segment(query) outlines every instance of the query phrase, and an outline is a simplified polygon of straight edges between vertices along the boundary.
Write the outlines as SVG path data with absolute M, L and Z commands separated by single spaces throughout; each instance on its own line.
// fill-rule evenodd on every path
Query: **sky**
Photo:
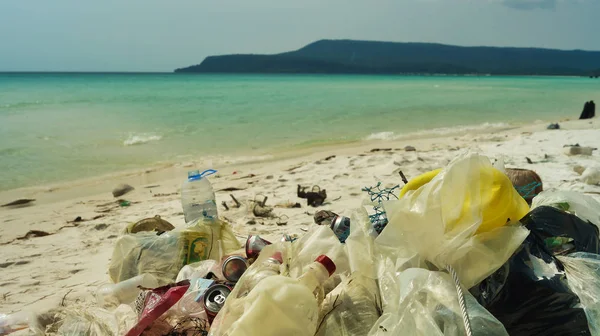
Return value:
M 0 0 L 0 71 L 171 71 L 176 68 L 200 63 L 206 56 L 233 53 L 275 53 L 294 50 L 319 39 L 350 39 L 407 42 L 432 42 L 470 46 L 505 46 L 600 50 L 600 0 L 170 0 L 101 0 L 93 1 L 71 0 Z

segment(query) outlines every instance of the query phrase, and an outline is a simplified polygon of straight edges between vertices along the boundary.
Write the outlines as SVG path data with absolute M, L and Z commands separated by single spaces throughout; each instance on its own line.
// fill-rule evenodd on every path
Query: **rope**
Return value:
M 535 195 L 535 189 L 542 185 L 542 183 L 535 181 L 526 185 L 519 187 L 516 188 L 518 192 L 522 197 L 526 199 L 529 197 L 533 197 L 537 195 L 536 193 Z
M 472 336 L 472 331 L 466 305 L 463 291 L 457 274 L 453 268 L 448 264 L 447 269 L 451 275 L 454 281 L 458 296 L 459 303 L 467 336 Z
M 361 190 L 367 192 L 370 198 L 371 202 L 376 202 L 377 204 L 373 206 L 375 213 L 368 216 L 376 232 L 379 234 L 383 231 L 388 222 L 387 216 L 385 211 L 383 208 L 382 203 L 391 199 L 398 199 L 394 192 L 401 187 L 398 185 L 394 186 L 391 188 L 381 188 L 381 182 L 378 182 L 376 186 L 372 187 L 365 187 Z

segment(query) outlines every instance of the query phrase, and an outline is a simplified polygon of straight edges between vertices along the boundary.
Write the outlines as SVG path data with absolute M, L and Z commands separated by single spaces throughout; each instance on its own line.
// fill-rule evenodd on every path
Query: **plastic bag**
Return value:
M 529 237 L 520 252 L 515 255 L 507 264 L 496 273 L 471 290 L 481 304 L 500 321 L 502 322 L 511 336 L 540 335 L 589 335 L 586 316 L 582 308 L 578 308 L 579 298 L 569 290 L 564 273 L 559 270 L 560 265 L 537 244 L 534 237 Z M 542 254 L 538 257 L 531 253 Z
M 447 265 L 452 265 L 458 274 L 462 284 L 469 288 L 484 279 L 505 263 L 527 236 L 529 231 L 519 225 L 506 225 L 507 220 L 517 221 L 528 211 L 528 206 L 523 198 L 516 191 L 506 176 L 492 166 L 489 160 L 485 157 L 474 154 L 458 158 L 443 169 L 433 179 L 416 190 L 407 192 L 401 199 L 384 203 L 389 223 L 375 241 L 376 245 L 392 248 L 403 245 L 419 254 L 422 258 L 431 262 L 439 269 L 445 269 Z
M 147 273 L 155 276 L 161 285 L 172 283 L 176 278 L 181 268 L 185 265 L 208 259 L 220 261 L 221 257 L 240 248 L 240 244 L 228 224 L 221 221 L 197 221 L 185 227 L 176 229 L 158 236 L 153 233 L 143 232 L 121 236 L 116 242 L 109 268 L 109 275 L 112 281 L 116 283 L 133 277 L 139 274 Z
M 369 336 L 379 335 L 383 336 L 394 335 L 417 335 L 430 336 L 434 335 L 461 336 L 466 334 L 456 288 L 450 274 L 431 271 L 419 268 L 410 268 L 398 274 L 399 291 L 397 310 L 386 310 L 369 332 Z M 469 293 L 465 291 L 465 298 L 473 335 L 508 335 L 503 325 L 479 304 Z
M 586 251 L 596 253 L 598 248 L 598 237 L 597 228 L 573 215 L 552 207 L 542 206 L 533 210 L 521 220 L 532 232 L 522 245 L 520 250 L 506 264 L 476 287 L 471 289 L 471 293 L 477 297 L 478 301 L 504 324 L 510 335 L 534 335 L 538 334 L 557 335 L 589 335 L 588 322 L 584 310 L 580 308 L 580 299 L 569 287 L 562 265 L 555 256 L 573 251 Z
M 362 336 L 367 335 L 371 328 L 378 319 L 381 314 L 379 305 L 379 290 L 375 280 L 363 276 L 358 273 L 354 273 L 349 279 L 343 282 L 327 296 L 320 309 L 320 324 L 315 336 Z
M 120 305 L 113 311 L 109 311 L 101 308 L 91 307 L 73 307 L 65 308 L 63 322 L 55 334 L 51 329 L 47 335 L 72 336 L 120 336 L 125 334 L 136 322 L 136 314 L 130 306 L 126 305 Z
M 558 258 L 563 265 L 565 270 L 569 287 L 579 298 L 586 314 L 590 331 L 592 335 L 596 336 L 600 335 L 600 255 L 596 254 L 576 252 L 567 256 L 559 256 Z
M 531 230 L 532 234 L 542 241 L 546 249 L 553 255 L 567 254 L 573 252 L 581 252 L 600 253 L 599 231 L 597 226 L 583 220 L 576 216 L 556 208 L 547 206 L 541 206 L 534 209 L 520 220 L 526 227 Z
M 545 191 L 534 197 L 532 204 L 532 209 L 542 206 L 550 206 L 564 210 L 574 214 L 578 217 L 586 221 L 589 221 L 597 226 L 600 226 L 600 203 L 590 196 L 572 191 Z

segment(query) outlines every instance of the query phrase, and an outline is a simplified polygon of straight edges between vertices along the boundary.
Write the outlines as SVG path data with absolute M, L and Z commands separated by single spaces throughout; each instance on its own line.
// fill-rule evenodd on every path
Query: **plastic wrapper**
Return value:
M 396 309 L 386 309 L 383 314 L 371 329 L 368 336 L 413 335 L 433 336 L 437 335 L 452 336 L 461 336 L 466 334 L 456 288 L 450 275 L 446 273 L 431 271 L 419 268 L 409 268 L 399 273 L 397 284 L 399 285 Z M 508 335 L 503 325 L 479 304 L 469 293 L 465 291 L 465 298 L 473 335 Z
M 559 256 L 558 258 L 564 267 L 566 274 L 569 287 L 579 298 L 588 320 L 588 325 L 591 335 L 597 336 L 600 335 L 600 255 L 589 253 L 578 252 L 565 256 Z
M 184 227 L 159 235 L 152 233 L 143 232 L 121 236 L 116 242 L 109 268 L 109 275 L 112 281 L 116 283 L 136 276 L 140 274 L 147 273 L 156 277 L 160 285 L 165 285 L 174 282 L 181 268 L 185 265 L 208 259 L 220 260 L 222 256 L 239 249 L 240 245 L 231 228 L 227 223 L 220 221 L 196 221 Z
M 191 280 L 194 278 L 202 278 L 206 276 L 210 272 L 218 266 L 218 261 L 209 259 L 211 260 L 205 260 L 195 263 L 184 266 L 180 271 L 176 279 L 176 283 L 184 280 Z
M 141 294 L 136 303 L 138 307 L 140 317 L 136 325 L 127 332 L 125 336 L 139 336 L 155 321 L 168 310 L 177 303 L 188 289 L 189 285 L 189 281 L 185 281 L 175 284 L 154 289 Z
M 564 210 L 575 215 L 585 221 L 588 221 L 600 227 L 600 203 L 590 196 L 572 191 L 545 191 L 534 197 L 532 204 L 532 209 L 542 206 L 550 206 Z
M 375 280 L 363 276 L 358 273 L 354 273 L 349 279 L 343 282 L 331 292 L 327 296 L 320 309 L 320 320 L 319 327 L 315 336 L 366 336 L 381 314 L 379 295 L 379 290 Z
M 595 226 L 573 215 L 552 207 L 542 206 L 531 211 L 522 221 L 532 232 L 518 251 L 504 266 L 471 290 L 480 303 L 503 323 L 510 335 L 590 335 L 588 321 L 577 294 L 569 286 L 568 277 L 563 270 L 563 264 L 555 258 L 568 252 L 579 251 L 598 253 L 598 234 Z
M 503 173 L 494 168 L 486 157 L 473 154 L 460 157 L 443 169 L 428 182 L 413 191 L 408 191 L 401 199 L 384 203 L 389 223 L 379 236 L 375 239 L 375 244 L 385 249 L 393 249 L 401 245 L 413 251 L 439 269 L 444 269 L 450 264 L 457 272 L 462 284 L 469 288 L 484 279 L 505 263 L 528 235 L 528 231 L 518 224 L 518 220 L 527 213 L 528 206 Z

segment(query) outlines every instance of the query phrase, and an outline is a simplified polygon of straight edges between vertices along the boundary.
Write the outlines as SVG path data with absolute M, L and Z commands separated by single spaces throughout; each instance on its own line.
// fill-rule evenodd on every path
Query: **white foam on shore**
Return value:
M 149 142 L 156 141 L 160 141 L 162 138 L 162 136 L 153 134 L 143 133 L 145 134 L 130 134 L 129 136 L 123 143 L 124 146 L 128 146 L 145 144 Z
M 503 129 L 511 126 L 507 123 L 489 123 L 487 122 L 479 125 L 470 125 L 451 127 L 446 127 L 399 134 L 390 131 L 386 131 L 373 133 L 363 139 L 367 141 L 376 140 L 396 140 L 408 138 L 413 138 L 427 136 L 440 136 L 468 132 L 489 130 L 498 129 Z

